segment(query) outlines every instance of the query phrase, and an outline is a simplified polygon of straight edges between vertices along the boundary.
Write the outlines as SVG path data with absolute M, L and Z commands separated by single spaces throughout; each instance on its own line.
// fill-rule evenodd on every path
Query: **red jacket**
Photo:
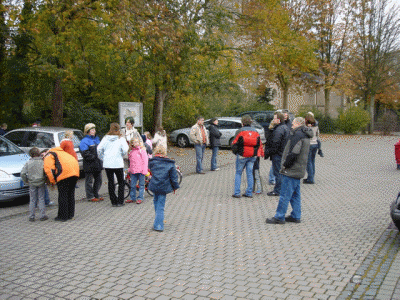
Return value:
M 243 127 L 236 132 L 235 138 L 232 144 L 238 143 L 239 147 L 239 151 L 238 153 L 240 156 L 247 157 L 263 156 L 264 154 L 260 135 L 254 128 L 247 126 Z

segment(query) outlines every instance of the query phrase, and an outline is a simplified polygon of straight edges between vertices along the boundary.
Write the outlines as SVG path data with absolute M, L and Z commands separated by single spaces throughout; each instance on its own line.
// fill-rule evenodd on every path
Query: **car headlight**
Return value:
M 6 172 L 2 170 L 0 170 L 0 179 L 10 179 L 14 176 L 10 174 L 9 174 Z

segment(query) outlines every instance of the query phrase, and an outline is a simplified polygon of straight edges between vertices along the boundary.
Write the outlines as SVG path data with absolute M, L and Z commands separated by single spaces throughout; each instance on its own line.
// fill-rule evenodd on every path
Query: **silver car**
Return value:
M 80 130 L 70 128 L 54 127 L 27 127 L 8 131 L 4 136 L 23 150 L 28 153 L 31 148 L 36 147 L 40 149 L 40 151 L 49 149 L 55 147 L 59 146 L 64 137 L 65 132 L 68 130 L 72 130 L 74 134 L 73 141 L 74 149 L 77 154 L 79 166 L 82 171 L 83 167 L 83 159 L 80 152 L 79 147 L 80 142 L 84 136 L 83 132 Z
M 6 139 L 0 136 L 0 201 L 7 201 L 11 199 L 23 196 L 29 195 L 29 186 L 24 184 L 21 178 L 21 171 L 25 163 L 31 158 L 24 151 Z
M 222 147 L 230 147 L 235 135 L 236 131 L 242 127 L 241 118 L 239 117 L 219 117 L 218 120 L 218 128 L 222 135 L 220 139 Z M 171 142 L 183 148 L 193 144 L 190 140 L 190 128 L 183 128 L 171 132 L 170 137 Z M 252 127 L 254 127 L 260 135 L 261 140 L 264 144 L 266 140 L 263 127 L 258 123 L 252 120 Z M 204 121 L 204 126 L 208 129 L 211 123 L 211 119 L 209 119 Z

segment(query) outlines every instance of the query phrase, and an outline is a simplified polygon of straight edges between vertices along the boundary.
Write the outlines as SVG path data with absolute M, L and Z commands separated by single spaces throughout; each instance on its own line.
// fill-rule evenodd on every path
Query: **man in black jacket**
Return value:
M 275 112 L 273 122 L 274 126 L 270 129 L 265 146 L 264 154 L 264 158 L 266 159 L 270 158 L 272 162 L 272 167 L 275 178 L 275 185 L 273 191 L 267 193 L 268 196 L 279 196 L 281 187 L 281 177 L 279 173 L 281 162 L 282 155 L 284 148 L 286 144 L 289 133 L 289 129 L 284 122 L 284 115 L 279 112 Z
M 209 128 L 209 135 L 210 145 L 212 150 L 211 165 L 211 171 L 218 171 L 219 169 L 217 166 L 217 156 L 220 145 L 221 147 L 220 138 L 222 134 L 218 129 L 218 119 L 216 118 L 212 118 L 210 123 L 211 123 L 210 127 Z
M 305 126 L 304 118 L 298 117 L 293 120 L 292 128 L 282 156 L 282 161 L 280 173 L 282 177 L 282 187 L 278 206 L 274 217 L 266 220 L 266 224 L 285 224 L 285 222 L 301 223 L 301 204 L 300 183 L 300 179 L 304 177 L 306 169 L 310 144 L 310 138 L 314 135 L 311 129 Z M 292 211 L 289 217 L 285 217 L 289 203 L 292 205 Z

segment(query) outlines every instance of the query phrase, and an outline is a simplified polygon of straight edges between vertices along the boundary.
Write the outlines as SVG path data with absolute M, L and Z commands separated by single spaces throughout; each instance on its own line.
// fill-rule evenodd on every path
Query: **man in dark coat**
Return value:
M 210 145 L 212 150 L 211 165 L 211 171 L 216 171 L 220 170 L 217 166 L 217 156 L 220 145 L 221 147 L 220 138 L 222 134 L 219 130 L 218 127 L 218 119 L 216 118 L 212 118 L 210 123 L 211 123 L 210 127 L 209 128 L 209 135 Z
M 97 147 L 100 143 L 100 139 L 96 135 L 95 125 L 91 123 L 85 125 L 84 129 L 85 137 L 81 141 L 79 146 L 83 160 L 83 169 L 85 173 L 85 186 L 86 196 L 88 201 L 95 202 L 102 201 L 103 199 L 98 193 L 102 184 L 101 172 L 103 168 L 102 165 L 102 161 L 98 157 L 97 151 Z
M 301 223 L 301 204 L 300 181 L 305 175 L 308 158 L 308 154 L 310 145 L 310 138 L 314 135 L 311 129 L 305 126 L 304 118 L 298 117 L 293 120 L 292 128 L 282 156 L 282 161 L 280 173 L 282 177 L 282 187 L 278 206 L 274 217 L 266 220 L 266 224 L 285 224 L 285 222 Z M 292 205 L 292 211 L 289 217 L 285 217 L 289 203 Z
M 264 154 L 264 158 L 266 159 L 270 158 L 272 162 L 272 166 L 275 179 L 275 185 L 273 191 L 267 193 L 268 196 L 279 196 L 281 187 L 281 177 L 279 173 L 283 151 L 286 144 L 289 133 L 289 129 L 284 122 L 284 115 L 279 112 L 275 112 L 273 121 L 274 127 L 270 129 L 265 146 Z

